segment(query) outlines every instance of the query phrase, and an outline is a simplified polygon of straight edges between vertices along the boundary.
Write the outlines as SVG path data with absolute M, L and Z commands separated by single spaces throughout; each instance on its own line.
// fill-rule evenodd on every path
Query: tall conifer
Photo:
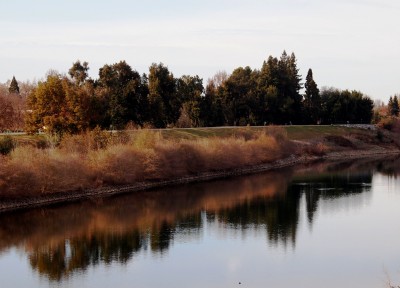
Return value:
M 19 94 L 19 88 L 17 80 L 16 81 L 15 76 L 13 76 L 13 77 L 10 84 L 9 89 L 9 93 L 12 94 Z

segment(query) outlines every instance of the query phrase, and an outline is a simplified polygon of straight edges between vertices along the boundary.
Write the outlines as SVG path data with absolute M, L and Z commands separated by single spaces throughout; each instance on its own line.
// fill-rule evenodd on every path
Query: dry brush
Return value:
M 143 181 L 156 181 L 173 179 L 208 172 L 231 169 L 271 162 L 279 159 L 292 152 L 294 148 L 288 140 L 284 129 L 274 128 L 253 133 L 240 132 L 233 136 L 204 138 L 194 140 L 182 139 L 164 139 L 159 132 L 148 130 L 139 130 L 129 134 L 125 132 L 113 134 L 97 130 L 80 135 L 65 137 L 58 146 L 44 149 L 40 149 L 27 146 L 18 147 L 7 156 L 3 156 L 0 165 L 0 198 L 22 197 L 69 191 L 107 186 L 131 184 Z

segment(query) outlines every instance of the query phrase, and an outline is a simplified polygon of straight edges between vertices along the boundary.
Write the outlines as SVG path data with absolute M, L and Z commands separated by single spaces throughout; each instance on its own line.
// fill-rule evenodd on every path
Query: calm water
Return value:
M 389 276 L 394 284 L 400 284 L 400 161 L 391 159 L 348 163 L 322 164 L 226 180 L 144 192 L 107 199 L 99 199 L 77 204 L 0 215 L 0 287 L 227 287 L 385 287 Z

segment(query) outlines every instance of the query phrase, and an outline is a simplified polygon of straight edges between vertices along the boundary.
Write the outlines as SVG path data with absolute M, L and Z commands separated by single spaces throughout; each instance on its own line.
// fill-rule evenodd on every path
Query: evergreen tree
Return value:
M 275 57 L 269 56 L 269 58 L 264 62 L 260 71 L 258 75 L 257 88 L 258 97 L 259 101 L 261 118 L 260 119 L 260 124 L 269 123 L 282 123 L 281 101 L 279 101 L 283 99 L 278 97 L 278 86 L 280 82 L 279 72 L 278 65 L 279 60 Z
M 284 50 L 280 59 L 270 56 L 263 64 L 261 70 L 254 73 L 256 79 L 255 92 L 258 105 L 254 114 L 257 115 L 257 123 L 262 125 L 266 123 L 282 124 L 289 123 L 298 123 L 301 121 L 302 103 L 302 96 L 299 92 L 301 88 L 301 78 L 294 53 L 289 56 Z
M 304 113 L 304 117 L 306 124 L 317 124 L 319 120 L 321 112 L 321 99 L 319 94 L 319 90 L 313 78 L 313 74 L 312 69 L 309 69 L 307 75 L 305 85 L 305 92 L 303 105 Z
M 321 93 L 321 99 L 323 110 L 321 119 L 323 124 L 333 124 L 356 123 L 370 123 L 373 115 L 373 101 L 368 97 L 357 91 L 352 91 L 346 90 L 342 91 L 334 88 L 324 89 Z
M 75 84 L 80 85 L 84 83 L 88 76 L 88 72 L 89 68 L 88 66 L 88 62 L 83 62 L 81 65 L 81 62 L 79 60 L 72 64 L 74 65 L 69 69 L 68 73 L 71 77 L 74 80 Z
M 241 125 L 254 124 L 252 113 L 256 104 L 256 100 L 254 88 L 257 86 L 253 76 L 254 74 L 251 68 L 247 66 L 244 68 L 240 67 L 234 70 L 230 76 L 225 82 L 222 90 L 223 94 L 222 93 L 224 104 L 224 113 L 229 125 Z
M 389 113 L 390 115 L 395 116 L 399 116 L 399 111 L 400 109 L 397 95 L 393 96 L 395 97 L 390 97 L 388 105 Z
M 219 126 L 223 126 L 225 123 L 222 100 L 218 92 L 219 87 L 215 79 L 210 79 L 206 87 L 205 92 L 205 96 L 201 98 L 200 109 L 200 118 L 203 126 L 210 127 Z
M 109 107 L 106 107 L 107 113 L 107 118 L 109 118 L 109 125 L 113 125 L 113 128 L 123 128 L 130 120 L 137 124 L 141 125 L 145 122 L 147 115 L 147 93 L 148 95 L 147 79 L 145 76 L 141 77 L 139 73 L 131 68 L 125 61 L 121 61 L 112 65 L 105 65 L 99 70 L 98 93 L 103 99 L 103 103 Z
M 190 117 L 191 127 L 196 127 L 200 126 L 200 104 L 202 99 L 202 95 L 204 90 L 203 84 L 203 80 L 199 76 L 195 76 L 183 75 L 182 77 L 176 80 L 176 90 L 177 98 L 182 108 L 181 109 L 180 117 L 185 116 Z
M 181 104 L 177 96 L 176 89 L 176 82 L 172 73 L 162 63 L 158 64 L 153 63 L 149 69 L 149 93 L 148 97 L 150 112 L 151 110 L 152 124 L 156 127 L 161 128 L 165 127 L 169 124 L 173 124 L 179 119 Z
M 266 83 L 267 85 L 264 84 L 264 92 L 265 90 L 265 86 L 275 86 L 275 89 L 271 89 L 276 91 L 276 98 L 273 105 L 274 116 L 272 118 L 272 122 L 277 124 L 294 123 L 299 123 L 301 119 L 302 103 L 302 96 L 299 92 L 302 86 L 301 83 L 301 77 L 299 74 L 299 70 L 297 67 L 297 61 L 293 52 L 289 57 L 286 52 L 284 50 L 279 60 L 270 56 L 267 62 L 267 67 L 263 67 L 260 74 L 263 79 L 265 76 L 265 70 L 269 72 Z
M 293 101 L 292 109 L 295 117 L 291 119 L 291 122 L 296 123 L 301 123 L 302 102 L 303 98 L 300 92 L 302 87 L 301 80 L 301 76 L 297 67 L 297 60 L 293 52 L 288 59 L 288 77 L 289 81 L 288 86 L 289 92 L 289 96 Z
M 9 89 L 9 93 L 12 94 L 19 94 L 19 87 L 18 83 L 15 78 L 15 76 L 13 76 L 13 77 L 10 84 Z

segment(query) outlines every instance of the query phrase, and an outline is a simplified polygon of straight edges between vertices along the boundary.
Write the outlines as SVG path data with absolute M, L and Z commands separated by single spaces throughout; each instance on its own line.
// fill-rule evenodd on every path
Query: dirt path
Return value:
M 106 187 L 77 191 L 62 192 L 38 197 L 33 197 L 9 201 L 0 201 L 0 213 L 10 211 L 44 206 L 77 201 L 98 197 L 102 197 L 151 189 L 188 183 L 206 181 L 223 178 L 256 173 L 302 164 L 309 163 L 319 160 L 332 160 L 355 159 L 389 155 L 400 155 L 400 150 L 375 149 L 373 150 L 364 150 L 337 152 L 333 152 L 323 156 L 305 156 L 297 157 L 293 155 L 290 157 L 276 161 L 271 163 L 247 167 L 224 171 L 202 173 L 202 174 L 164 181 L 152 182 L 142 182 L 130 185 L 111 187 Z

